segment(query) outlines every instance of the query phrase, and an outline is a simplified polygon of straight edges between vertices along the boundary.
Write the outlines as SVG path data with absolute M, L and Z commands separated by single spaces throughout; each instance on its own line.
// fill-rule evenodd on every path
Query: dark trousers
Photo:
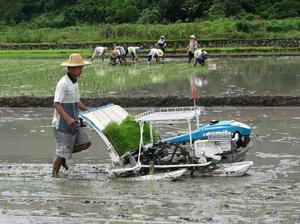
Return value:
M 189 64 L 192 60 L 194 56 L 194 52 L 193 54 L 190 50 L 188 53 L 188 62 Z
M 206 60 L 202 57 L 198 58 L 196 58 L 195 61 L 194 66 L 198 65 L 196 64 L 199 63 L 202 67 L 204 65 L 205 61 Z
M 156 54 L 154 57 L 155 58 L 157 63 L 159 63 L 159 58 Z M 150 62 L 152 58 L 152 56 L 150 54 L 148 57 L 148 62 Z

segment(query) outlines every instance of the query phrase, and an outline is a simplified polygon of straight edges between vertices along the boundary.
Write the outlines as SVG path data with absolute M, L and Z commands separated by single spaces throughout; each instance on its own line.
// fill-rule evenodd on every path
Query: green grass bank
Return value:
M 195 34 L 200 40 L 221 40 L 244 39 L 271 38 L 298 38 L 300 35 L 300 22 L 299 18 L 290 18 L 279 20 L 255 20 L 221 19 L 210 21 L 199 21 L 192 23 L 177 23 L 165 25 L 159 24 L 124 24 L 114 25 L 110 24 L 88 25 L 84 25 L 61 28 L 46 28 L 32 29 L 28 25 L 24 24 L 16 26 L 10 26 L 0 25 L 0 44 L 15 43 L 61 43 L 108 42 L 151 42 L 156 41 L 162 35 L 166 36 L 167 40 L 172 41 L 183 40 L 187 40 L 191 34 Z

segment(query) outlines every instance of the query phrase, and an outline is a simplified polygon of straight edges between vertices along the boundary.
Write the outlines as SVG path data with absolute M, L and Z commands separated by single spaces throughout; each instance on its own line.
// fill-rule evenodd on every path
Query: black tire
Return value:
M 246 147 L 250 141 L 250 139 L 249 135 L 242 136 L 239 132 L 235 132 L 233 136 L 237 133 L 239 137 L 238 141 L 237 142 L 237 148 L 242 147 Z

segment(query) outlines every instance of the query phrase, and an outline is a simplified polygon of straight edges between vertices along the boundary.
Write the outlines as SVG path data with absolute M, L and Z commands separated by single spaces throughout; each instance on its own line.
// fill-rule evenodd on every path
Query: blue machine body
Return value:
M 238 132 L 239 132 L 241 136 L 250 136 L 251 132 L 251 128 L 247 125 L 236 121 L 230 121 L 226 120 L 224 121 L 220 121 L 207 124 L 193 131 L 192 132 L 192 141 L 198 140 L 202 140 L 207 139 L 207 133 L 212 132 L 222 132 L 226 131 L 232 133 L 232 134 Z M 190 136 L 189 133 L 187 133 L 173 137 L 159 140 L 157 143 L 164 143 L 168 142 L 175 143 L 182 143 L 190 141 Z

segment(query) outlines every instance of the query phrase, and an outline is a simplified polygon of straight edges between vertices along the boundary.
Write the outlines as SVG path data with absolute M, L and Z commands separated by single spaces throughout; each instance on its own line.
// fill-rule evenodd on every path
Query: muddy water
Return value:
M 228 96 L 257 95 L 263 96 L 276 95 L 290 95 L 295 96 L 300 95 L 300 62 L 299 64 L 300 57 L 268 57 L 246 58 L 230 58 L 208 59 L 207 64 L 216 64 L 216 70 L 210 70 L 207 74 L 203 75 L 195 70 L 193 74 L 187 74 L 187 75 L 195 78 L 195 83 L 197 87 L 198 96 Z M 171 95 L 190 96 L 190 79 L 180 80 L 175 78 L 165 82 L 161 82 L 142 87 L 129 91 L 129 94 L 142 95 L 169 96 Z M 178 73 L 185 72 L 179 70 Z
M 262 223 L 297 223 L 300 219 L 300 108 L 287 107 L 281 108 L 276 107 L 270 108 L 213 107 L 206 109 L 201 121 L 205 123 L 212 119 L 235 119 L 246 123 L 252 126 L 254 146 L 247 155 L 247 160 L 254 160 L 254 165 L 246 176 L 233 178 L 210 177 L 202 178 L 186 178 L 180 181 L 146 182 L 129 182 L 118 180 L 110 180 L 105 172 L 109 159 L 103 144 L 91 129 L 86 129 L 93 142 L 93 147 L 88 151 L 74 155 L 74 164 L 70 167 L 70 171 L 61 173 L 61 178 L 54 179 L 50 177 L 51 169 L 51 158 L 54 152 L 54 144 L 50 125 L 52 114 L 52 109 L 21 108 L 15 109 L 0 108 L 0 223 L 103 223 L 108 220 L 112 223 Z M 134 114 L 137 110 L 131 110 Z

